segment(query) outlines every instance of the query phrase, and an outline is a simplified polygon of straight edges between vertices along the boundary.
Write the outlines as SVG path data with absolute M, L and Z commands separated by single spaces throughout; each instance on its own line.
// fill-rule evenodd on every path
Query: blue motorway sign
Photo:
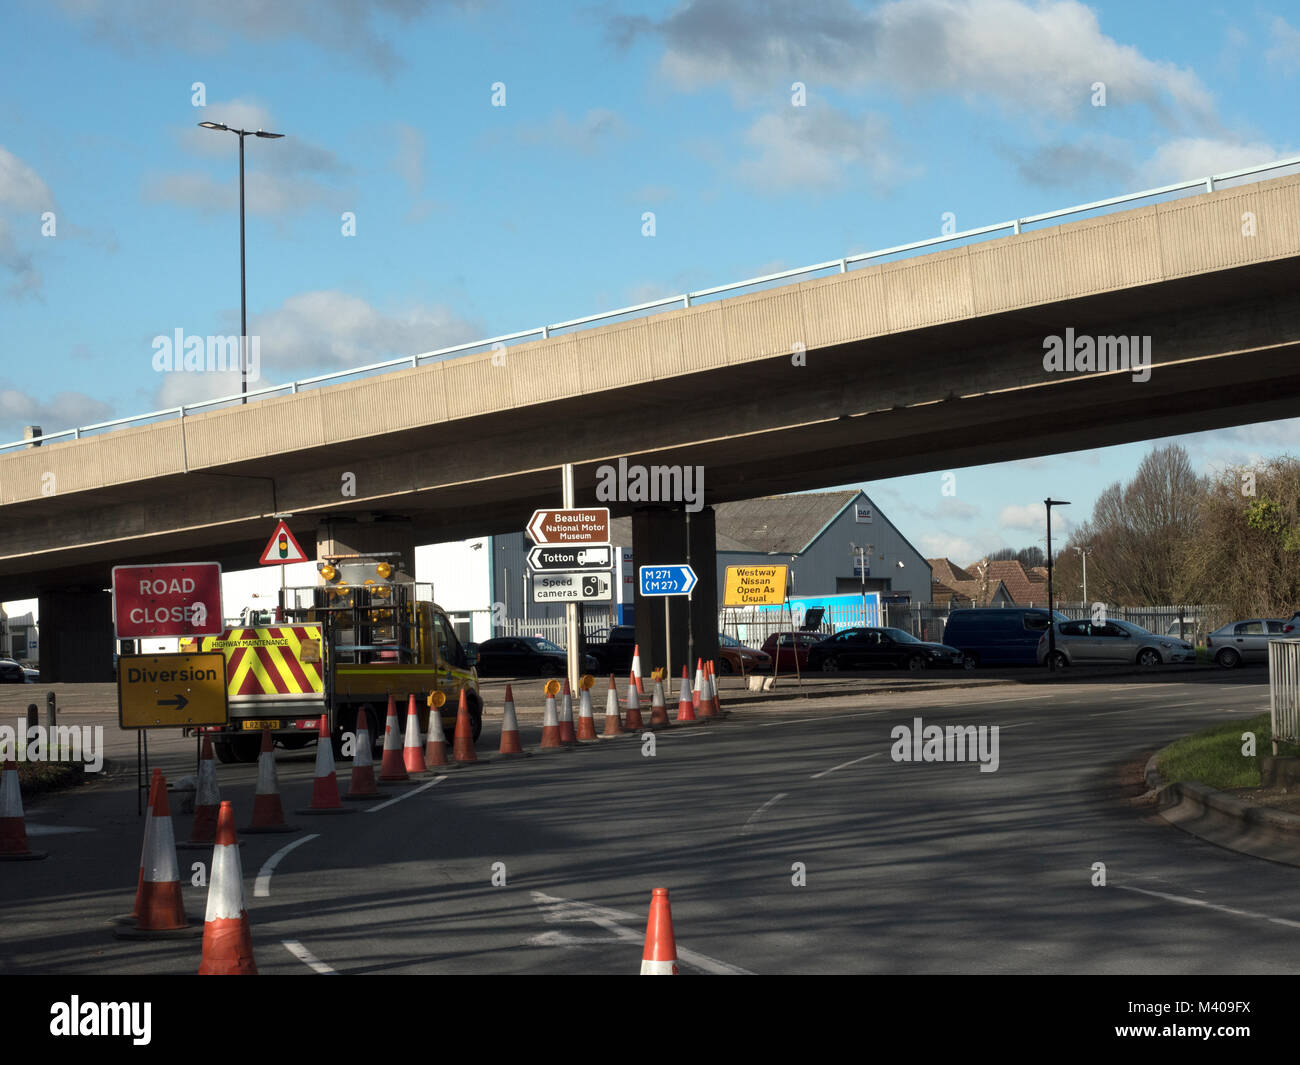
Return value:
M 652 596 L 689 595 L 698 580 L 690 565 L 680 564 L 667 564 L 665 565 L 648 565 L 639 567 L 640 583 L 640 591 L 643 596 Z

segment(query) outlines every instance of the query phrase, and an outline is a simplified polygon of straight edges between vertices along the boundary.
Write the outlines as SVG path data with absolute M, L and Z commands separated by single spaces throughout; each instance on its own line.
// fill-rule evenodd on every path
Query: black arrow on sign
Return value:
M 176 699 L 164 700 L 159 700 L 157 706 L 175 706 L 178 712 L 188 705 L 188 701 L 182 694 L 177 694 Z

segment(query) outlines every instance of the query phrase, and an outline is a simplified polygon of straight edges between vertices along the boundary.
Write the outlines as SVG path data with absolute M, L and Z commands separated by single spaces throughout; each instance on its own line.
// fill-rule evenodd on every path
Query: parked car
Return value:
M 27 683 L 23 667 L 17 661 L 10 659 L 0 659 L 0 683 Z
M 807 659 L 809 650 L 824 639 L 824 634 L 814 632 L 786 631 L 770 635 L 761 646 L 761 650 L 776 662 L 775 668 L 780 672 L 807 671 Z M 780 649 L 778 658 L 778 643 Z
M 722 674 L 765 672 L 771 669 L 772 661 L 771 656 L 764 651 L 741 644 L 738 640 L 719 632 L 718 637 L 719 645 L 717 671 Z
M 963 653 L 956 647 L 938 643 L 923 642 L 902 629 L 866 627 L 844 630 L 824 639 L 809 650 L 807 664 L 809 671 L 831 672 L 882 667 L 919 671 L 935 666 L 960 667 L 963 661 Z
M 539 676 L 563 677 L 567 670 L 567 655 L 564 649 L 541 637 L 501 637 L 482 642 L 478 646 L 477 672 L 481 676 L 504 676 L 508 677 Z M 584 672 L 593 673 L 598 672 L 598 662 L 590 655 L 585 655 L 583 667 Z
M 622 677 L 630 672 L 636 645 L 635 627 L 631 625 L 619 625 L 593 634 L 586 640 L 586 653 L 596 660 L 597 666 L 596 671 L 602 673 L 614 673 Z
M 1033 665 L 1037 660 L 1036 652 L 1040 636 L 1046 632 L 1049 622 L 1049 614 L 1046 608 L 1007 607 L 1003 608 L 968 608 L 953 610 L 947 620 L 943 635 L 943 643 L 962 651 L 964 668 L 972 669 L 979 667 L 1003 665 Z M 1062 621 L 1069 620 L 1057 610 L 1050 615 Z
M 1054 654 L 1058 669 L 1069 665 L 1110 664 L 1137 664 L 1143 666 L 1156 666 L 1167 662 L 1195 662 L 1195 649 L 1189 642 L 1155 634 L 1131 622 L 1110 619 L 1100 623 L 1084 620 L 1055 622 L 1055 651 L 1050 648 L 1048 631 L 1042 632 L 1037 648 L 1037 655 L 1040 665 L 1046 663 L 1050 654 Z
M 33 684 L 39 683 L 40 675 L 39 670 L 28 667 L 23 667 L 23 671 L 26 683 Z
M 1206 642 L 1207 650 L 1217 665 L 1223 668 L 1235 668 L 1241 664 L 1267 662 L 1269 639 L 1286 638 L 1286 621 L 1279 619 L 1250 619 L 1230 623 L 1219 628 L 1207 635 Z
M 1283 632 L 1288 638 L 1294 638 L 1300 635 L 1300 611 L 1296 611 L 1284 624 Z

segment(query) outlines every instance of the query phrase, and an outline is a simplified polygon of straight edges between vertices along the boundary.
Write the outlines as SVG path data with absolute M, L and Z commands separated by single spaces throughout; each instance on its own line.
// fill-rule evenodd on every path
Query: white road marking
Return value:
M 1198 899 L 1124 885 L 1115 885 L 1120 889 L 1197 907 L 1206 908 L 1233 915 L 1261 920 L 1293 928 L 1300 928 L 1300 921 L 1270 916 L 1265 914 L 1225 906 Z
M 1201 709 L 1197 704 L 1177 704 L 1175 705 L 1145 706 L 1135 706 L 1121 710 L 1105 712 L 1087 715 L 1089 718 L 1142 711 L 1149 712 L 1155 710 L 1168 710 Z
M 376 812 L 428 789 L 447 778 L 445 773 L 405 793 L 379 804 L 366 808 L 365 813 Z
M 255 880 L 254 897 L 270 897 L 270 881 L 275 869 L 283 858 L 296 848 L 318 837 L 319 834 L 309 834 L 288 844 L 276 852 L 263 864 Z
M 818 779 L 838 770 L 872 758 L 878 757 L 885 752 L 877 752 L 841 764 L 812 775 L 810 779 Z
M 292 940 L 286 940 L 281 943 L 289 952 L 316 972 L 323 975 L 338 975 L 337 971 L 319 960 L 306 948 L 300 942 Z
M 852 719 L 879 715 L 887 711 L 881 710 L 864 713 L 845 715 L 836 715 L 812 718 L 800 718 L 758 723 L 758 727 L 771 727 L 780 725 L 815 722 Z
M 762 813 L 781 799 L 785 797 L 788 793 L 779 793 L 760 806 L 750 817 L 742 828 L 740 834 L 747 835 L 752 832 L 755 821 Z
M 639 919 L 634 915 L 603 907 L 547 895 L 534 890 L 531 897 L 546 911 L 545 920 L 554 923 L 586 921 L 614 935 L 614 941 L 601 938 L 585 939 L 562 932 L 545 933 L 531 938 L 526 942 L 533 945 L 579 946 L 591 943 L 615 941 L 633 943 L 643 943 L 643 934 L 624 927 L 618 921 Z M 685 948 L 677 941 L 677 961 L 704 971 L 719 975 L 754 975 L 752 972 Z
M 61 826 L 43 825 L 25 821 L 26 834 L 31 837 L 87 832 L 93 832 L 94 828 L 78 826 Z

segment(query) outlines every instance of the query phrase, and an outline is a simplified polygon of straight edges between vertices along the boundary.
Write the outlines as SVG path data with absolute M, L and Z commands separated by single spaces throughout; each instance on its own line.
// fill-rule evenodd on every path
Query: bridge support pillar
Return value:
M 668 597 L 672 663 L 664 662 L 667 654 L 663 596 L 641 596 L 639 578 L 635 578 L 634 610 L 636 634 L 644 672 L 667 665 L 675 687 L 685 664 L 693 681 L 696 658 L 716 658 L 718 625 L 715 518 L 712 506 L 690 514 L 681 508 L 643 507 L 633 512 L 633 555 L 636 566 L 689 563 L 699 579 L 689 599 L 679 596 Z
M 113 655 L 115 648 L 111 592 L 68 589 L 41 593 L 38 598 L 40 678 L 41 683 L 64 682 L 112 682 L 114 678 Z

